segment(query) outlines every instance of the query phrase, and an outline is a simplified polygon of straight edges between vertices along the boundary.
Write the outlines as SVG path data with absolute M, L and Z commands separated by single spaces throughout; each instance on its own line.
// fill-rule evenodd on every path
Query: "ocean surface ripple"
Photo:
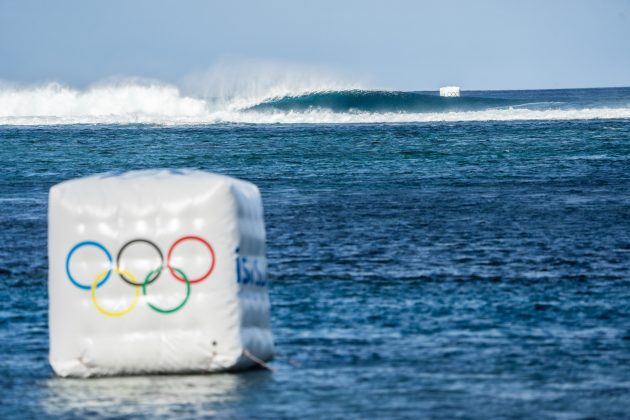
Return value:
M 110 125 L 0 126 L 3 169 L 0 179 L 0 270 L 0 417 L 151 417 L 288 418 L 496 417 L 571 418 L 578 417 L 627 418 L 630 406 L 630 119 L 476 122 L 349 125 L 345 124 L 269 125 L 220 124 L 193 126 Z M 157 167 L 194 167 L 248 179 L 259 185 L 263 194 L 267 227 L 273 325 L 279 356 L 272 363 L 277 372 L 188 376 L 158 376 L 76 380 L 55 379 L 47 363 L 47 191 L 53 184 L 69 178 L 101 172 Z

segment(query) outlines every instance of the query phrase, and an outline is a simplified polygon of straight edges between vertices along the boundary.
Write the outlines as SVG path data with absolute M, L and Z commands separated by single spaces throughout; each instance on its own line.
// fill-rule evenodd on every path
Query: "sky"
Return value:
M 630 86 L 630 0 L 498 0 L 382 1 L 326 0 L 204 1 L 116 0 L 98 1 L 0 0 L 0 80 L 28 84 L 56 81 L 80 88 L 111 77 L 142 77 L 177 83 L 194 73 L 204 71 L 226 61 L 259 60 L 292 66 L 323 68 L 380 88 L 407 90 L 433 89 L 446 84 L 455 84 L 467 89 L 516 89 Z

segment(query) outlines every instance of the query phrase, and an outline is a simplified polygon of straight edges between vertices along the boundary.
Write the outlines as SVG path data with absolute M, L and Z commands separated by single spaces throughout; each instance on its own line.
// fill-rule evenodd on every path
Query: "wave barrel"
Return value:
M 440 87 L 439 92 L 440 96 L 445 97 L 459 97 L 460 95 L 460 87 L 458 86 L 443 86 L 445 87 Z
M 273 357 L 273 340 L 270 323 L 265 236 L 262 201 L 258 187 L 248 182 L 197 170 L 151 170 L 112 174 L 103 174 L 66 181 L 52 187 L 49 196 L 48 254 L 49 258 L 49 306 L 50 362 L 55 373 L 63 377 L 81 377 L 165 373 L 196 373 L 243 369 L 262 365 Z

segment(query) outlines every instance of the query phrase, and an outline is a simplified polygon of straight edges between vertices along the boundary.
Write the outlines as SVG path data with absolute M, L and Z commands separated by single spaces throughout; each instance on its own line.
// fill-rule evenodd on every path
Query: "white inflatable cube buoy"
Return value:
M 271 359 L 273 354 L 273 341 L 270 324 L 265 237 L 261 196 L 257 187 L 251 183 L 202 171 L 184 170 L 153 170 L 99 175 L 67 181 L 51 187 L 49 199 L 49 306 L 50 362 L 56 375 L 76 377 L 128 374 L 206 372 L 246 368 Z

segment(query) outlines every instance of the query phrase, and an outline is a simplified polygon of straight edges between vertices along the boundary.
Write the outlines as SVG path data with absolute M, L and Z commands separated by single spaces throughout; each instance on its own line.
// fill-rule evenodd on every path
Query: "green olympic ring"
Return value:
M 171 309 L 166 309 L 160 308 L 153 304 L 147 301 L 147 305 L 152 309 L 157 312 L 164 314 L 170 314 L 176 312 L 182 308 L 187 302 L 190 296 L 191 288 L 190 282 L 188 278 L 183 271 L 177 268 L 173 267 L 171 268 L 178 273 L 184 280 L 186 285 L 186 295 L 184 299 L 180 304 L 175 307 Z M 161 271 L 162 267 L 149 272 L 145 278 L 142 287 L 142 292 L 145 297 L 148 297 L 147 290 L 147 286 L 155 273 Z

